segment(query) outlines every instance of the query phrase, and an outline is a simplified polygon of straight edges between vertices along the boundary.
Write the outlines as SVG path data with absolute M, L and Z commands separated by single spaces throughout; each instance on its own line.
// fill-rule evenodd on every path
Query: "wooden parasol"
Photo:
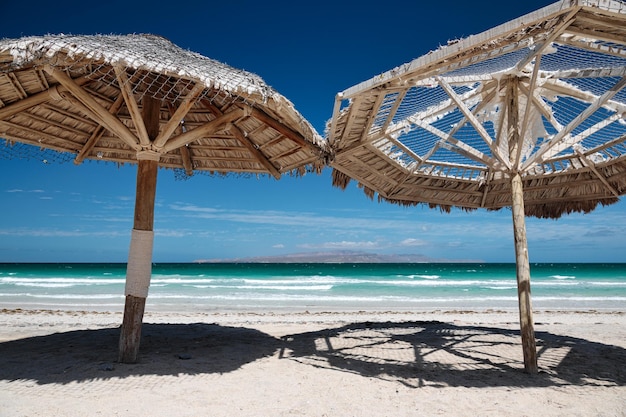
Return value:
M 268 174 L 276 178 L 287 172 L 320 171 L 325 162 L 326 144 L 307 121 L 296 111 L 292 103 L 275 91 L 256 75 L 233 68 L 193 52 L 181 49 L 164 38 L 152 35 L 107 36 L 70 36 L 61 35 L 0 40 L 0 138 L 6 139 L 6 146 L 0 152 L 9 152 L 16 142 L 73 155 L 76 165 L 87 159 L 138 164 L 135 212 L 127 269 L 125 310 L 120 339 L 119 361 L 135 362 L 138 354 L 143 316 L 151 276 L 154 206 L 158 167 L 169 168 L 189 176 L 195 172 Z
M 378 194 L 378 200 L 404 205 L 426 204 L 449 212 L 451 208 L 496 210 L 511 206 L 513 218 L 519 302 L 525 369 L 532 373 L 538 371 L 530 295 L 530 274 L 524 215 L 555 219 L 569 212 L 588 212 L 598 206 L 616 202 L 626 189 L 626 2 L 606 0 L 563 0 L 477 35 L 453 42 L 413 61 L 338 93 L 328 131 L 329 142 L 334 154 L 333 185 L 344 188 L 354 178 L 370 197 Z

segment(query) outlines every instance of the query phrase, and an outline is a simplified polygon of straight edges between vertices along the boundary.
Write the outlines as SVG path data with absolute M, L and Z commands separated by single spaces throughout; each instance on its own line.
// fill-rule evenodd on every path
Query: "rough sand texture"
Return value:
M 537 312 L 535 316 L 540 373 L 532 376 L 524 373 L 516 313 L 502 312 L 377 312 L 205 313 L 146 313 L 138 364 L 116 363 L 121 313 L 5 310 L 0 311 L 0 416 L 332 416 L 626 416 L 626 314 L 618 312 Z

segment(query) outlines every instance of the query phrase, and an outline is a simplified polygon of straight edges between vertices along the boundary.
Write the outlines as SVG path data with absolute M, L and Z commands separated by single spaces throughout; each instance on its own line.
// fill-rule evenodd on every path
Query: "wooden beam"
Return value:
M 105 131 L 105 129 L 102 125 L 98 125 L 75 158 L 74 160 L 74 164 L 78 165 L 82 163 L 92 150 L 103 135 Z M 123 96 L 119 95 L 118 97 L 111 107 L 110 106 L 109 112 L 114 115 L 118 112 L 124 102 Z
M 278 168 L 274 166 L 272 162 L 261 151 L 237 126 L 231 124 L 231 125 L 227 130 L 250 152 L 256 159 L 260 163 L 261 163 L 274 178 L 278 179 L 282 176 Z M 218 109 L 214 107 L 214 111 L 220 116 L 218 117 L 222 117 L 225 115 Z
M 487 158 L 484 154 L 480 153 L 489 162 L 485 162 L 488 167 L 496 168 L 495 162 L 499 162 L 509 168 L 511 167 L 511 162 L 505 158 L 502 158 L 500 154 L 494 146 L 494 142 L 484 127 L 481 123 L 465 104 L 462 100 L 454 91 L 450 85 L 441 77 L 437 76 L 436 78 L 440 85 L 456 105 L 491 150 L 494 156 L 494 160 Z M 453 143 L 463 149 L 470 148 L 468 145 L 463 143 L 464 146 L 459 146 L 460 141 L 458 141 L 450 136 L 450 138 L 446 142 Z M 455 140 L 458 143 L 454 143 Z
M 566 95 L 589 104 L 597 102 L 601 97 L 588 91 L 584 91 L 568 83 L 558 80 L 545 80 L 541 88 L 558 95 Z M 608 99 L 604 104 L 612 109 L 621 112 L 626 112 L 626 107 L 623 102 Z M 619 76 L 622 77 L 626 74 L 626 70 L 620 70 Z M 545 95 L 551 95 L 550 93 Z
M 187 145 L 178 148 L 180 152 L 182 160 L 183 167 L 187 176 L 192 176 L 193 174 L 193 164 L 191 154 Z
M 204 84 L 198 82 L 183 100 L 176 110 L 171 116 L 169 120 L 160 133 L 154 141 L 154 145 L 156 149 L 161 148 L 167 141 L 180 125 L 180 124 L 196 102 L 199 95 L 204 89 Z M 171 114 L 171 107 L 170 112 Z
M 443 147 L 454 152 L 461 154 L 471 159 L 482 163 L 490 167 L 495 168 L 498 166 L 497 161 L 493 160 L 481 152 L 463 142 L 428 124 L 415 120 L 415 124 L 442 139 L 439 143 L 439 147 Z
M 505 104 L 509 98 L 508 96 L 512 92 L 507 88 L 509 84 L 505 82 L 498 85 L 497 90 L 499 95 L 500 89 L 504 90 L 504 95 L 500 103 L 500 112 L 497 126 L 494 126 L 495 134 L 494 149 L 497 149 L 497 155 L 503 160 L 510 161 L 508 146 L 504 145 L 503 144 L 505 136 L 503 132 L 507 123 L 507 116 L 508 108 Z
M 281 176 L 279 169 L 260 151 L 250 139 L 243 134 L 239 128 L 234 125 L 230 125 L 232 126 L 228 129 L 233 135 L 256 159 L 260 163 L 261 163 L 274 178 L 279 179 Z
M 536 109 L 543 115 L 557 131 L 561 130 L 563 127 L 555 118 L 551 108 L 548 106 L 540 96 L 537 88 L 531 96 L 530 91 L 522 84 L 519 85 L 520 90 L 524 94 L 532 99 L 532 102 Z
M 405 153 L 415 160 L 417 162 L 421 162 L 423 161 L 421 157 L 415 153 L 409 148 L 395 138 L 393 137 L 385 137 L 378 140 L 383 140 L 383 139 L 393 143 L 396 146 L 401 149 Z M 374 141 L 370 143 L 374 146 L 376 146 L 375 143 L 379 141 Z
M 533 71 L 528 89 L 528 93 L 526 101 L 526 105 L 524 111 L 524 117 L 521 125 L 520 138 L 520 146 L 518 147 L 513 166 L 517 168 L 519 167 L 523 148 L 524 148 L 525 139 L 531 112 L 533 107 L 532 106 L 533 101 L 532 97 L 535 89 L 541 60 L 541 55 L 537 55 L 534 63 Z M 519 80 L 516 85 L 519 91 L 519 87 L 522 84 Z M 517 95 L 519 101 L 519 92 Z
M 0 108 L 0 120 L 5 120 L 23 111 L 49 101 L 62 99 L 61 94 L 68 91 L 66 88 L 56 85 L 55 85 L 46 90 L 12 103 L 4 107 Z M 91 81 L 89 78 L 80 78 L 73 81 L 76 85 L 81 86 Z
M 570 133 L 581 123 L 593 114 L 609 100 L 617 94 L 626 84 L 626 77 L 623 77 L 612 87 L 607 91 L 575 118 L 549 141 L 545 142 L 533 156 L 527 160 L 522 168 L 526 169 L 539 161 L 544 161 L 573 145 L 577 142 L 569 138 Z
M 610 184 L 604 176 L 597 169 L 594 163 L 587 158 L 587 157 L 579 146 L 575 146 L 575 151 L 583 162 L 596 176 L 611 193 L 616 197 L 620 197 L 619 192 L 612 186 Z
M 145 94 L 142 99 L 142 123 L 145 124 L 146 132 L 148 136 L 148 143 L 152 143 L 154 139 L 158 136 L 160 128 L 160 118 L 161 100 Z
M 603 129 L 622 118 L 622 115 L 619 113 L 614 113 L 608 117 L 599 121 L 571 138 L 572 142 L 576 143 L 580 143 L 585 139 L 597 132 Z
M 493 101 L 496 97 L 499 91 L 500 82 L 492 79 L 491 82 L 484 84 L 484 90 L 489 91 L 471 113 L 475 115 L 478 113 Z M 495 140 L 488 144 L 493 156 L 501 163 L 507 167 L 508 159 L 501 152 L 499 147 L 500 129 L 502 127 L 502 123 L 500 123 L 497 128 L 496 136 Z M 464 116 L 448 134 L 453 137 L 463 126 L 468 120 L 468 118 Z M 501 118 L 505 117 L 503 113 L 500 117 Z M 481 90 L 479 94 L 484 93 Z M 463 95 L 461 99 L 465 99 Z
M 622 47 L 613 46 L 586 41 L 581 39 L 576 39 L 566 38 L 564 39 L 559 39 L 557 43 L 568 45 L 580 49 L 591 51 L 595 53 L 600 53 L 619 57 L 624 58 L 626 55 L 626 50 Z
M 492 81 L 485 83 L 481 89 L 477 89 L 476 93 L 483 96 L 481 100 L 476 107 L 472 110 L 472 114 L 476 115 L 478 113 L 493 101 L 498 91 L 499 82 L 494 80 L 490 80 Z M 450 135 L 454 136 L 462 127 L 468 120 L 465 116 L 456 124 L 456 126 L 450 131 Z M 469 98 L 469 99 L 473 99 L 473 96 Z M 465 100 L 464 96 L 460 96 L 464 99 Z M 485 94 L 483 93 L 488 92 Z
M 507 109 L 507 123 L 508 131 L 506 132 L 506 136 L 509 152 L 509 158 L 512 165 L 515 161 L 516 155 L 520 154 L 521 141 L 519 119 L 519 102 L 518 95 L 519 91 L 518 87 L 519 81 L 517 78 L 511 78 L 507 84 L 509 92 L 507 94 L 507 99 L 504 104 Z M 517 171 L 517 167 L 515 164 L 515 171 Z
M 472 125 L 476 130 L 488 146 L 492 146 L 491 145 L 493 141 L 485 129 L 475 116 L 469 109 L 448 83 L 441 77 L 437 76 L 436 78 L 443 89 L 454 102 L 458 108 Z
M 411 124 L 413 120 L 421 120 L 430 123 L 448 114 L 455 108 L 456 104 L 452 99 L 448 99 L 435 106 L 430 106 L 424 111 L 415 113 L 396 123 L 390 127 L 385 128 L 383 132 L 380 133 L 380 136 L 387 135 L 391 135 L 396 132 L 407 128 L 407 122 Z M 477 88 L 467 92 L 460 96 L 462 100 L 472 100 L 478 95 L 482 94 L 483 90 Z M 449 134 L 450 136 L 454 136 L 455 132 L 467 121 L 467 118 L 463 118 Z M 485 88 L 489 88 L 492 84 L 496 84 L 495 81 L 484 85 Z M 480 109 L 484 101 L 481 101 L 474 113 Z M 375 140 L 378 137 L 374 135 L 371 139 Z M 445 77 L 449 84 L 451 84 L 449 78 Z
M 257 119 L 298 144 L 303 147 L 316 152 L 319 150 L 316 145 L 310 142 L 299 133 L 286 126 L 286 125 L 278 121 L 263 111 L 252 106 L 251 111 L 251 115 Z
M 144 149 L 149 146 L 150 142 L 138 104 L 134 97 L 130 87 L 130 83 L 124 69 L 123 69 L 118 66 L 114 66 L 115 71 L 118 83 L 121 92 L 134 125 L 141 145 Z
M 244 111 L 239 108 L 224 114 L 220 117 L 208 122 L 201 126 L 183 133 L 173 138 L 166 142 L 161 150 L 162 153 L 166 153 L 195 141 L 207 135 L 209 135 L 217 131 L 228 123 L 230 123 L 244 115 Z
M 28 95 L 19 81 L 17 77 L 13 72 L 10 72 L 5 75 L 8 79 L 11 86 L 15 92 L 16 92 L 20 99 L 25 99 Z
M 193 163 L 191 153 L 187 144 L 179 148 L 180 153 L 183 167 L 187 176 L 193 176 Z M 180 121 L 176 123 L 175 130 L 178 134 L 184 133 L 184 129 Z M 166 104 L 171 115 L 173 115 L 177 112 L 172 103 L 168 102 Z M 168 137 L 172 135 L 168 135 Z
M 491 176 L 491 172 L 487 171 L 485 174 L 485 182 L 483 186 L 484 187 L 483 194 L 481 200 L 480 207 L 483 208 L 485 207 L 485 203 L 489 192 Z
M 67 75 L 63 72 L 51 66 L 46 66 L 45 70 L 61 84 L 88 109 L 90 110 L 91 114 L 97 118 L 96 120 L 103 125 L 110 131 L 135 150 L 140 150 L 142 146 L 139 146 L 137 137 L 117 118 L 112 115 L 105 107 L 101 105 Z
M 538 59 L 545 49 L 553 42 L 576 20 L 575 16 L 581 8 L 577 7 L 572 9 L 568 15 L 564 17 L 562 22 L 555 28 L 553 28 L 551 34 L 538 45 L 535 46 L 528 55 L 517 64 L 517 69 L 522 70 L 525 66 L 531 62 L 533 58 L 537 57 L 537 62 L 534 67 L 539 67 Z
M 403 100 L 408 92 L 408 88 L 398 93 L 395 100 L 393 105 L 389 111 L 389 113 L 384 123 L 381 128 L 381 131 L 384 132 L 387 130 Z M 362 140 L 367 134 L 371 128 L 375 117 L 371 117 L 366 126 L 363 133 Z M 380 94 L 374 106 L 378 110 L 386 94 Z
M 345 138 L 347 133 L 350 131 L 358 114 L 360 104 L 364 98 L 363 96 L 359 96 L 354 98 L 351 103 L 348 110 L 348 115 L 347 115 L 342 136 Z M 359 141 L 364 137 L 359 135 Z
M 600 41 L 604 41 L 619 44 L 624 44 L 624 38 L 622 34 L 612 34 L 604 32 L 594 31 L 596 30 L 583 29 L 575 27 L 571 27 L 567 32 L 588 39 L 594 39 Z

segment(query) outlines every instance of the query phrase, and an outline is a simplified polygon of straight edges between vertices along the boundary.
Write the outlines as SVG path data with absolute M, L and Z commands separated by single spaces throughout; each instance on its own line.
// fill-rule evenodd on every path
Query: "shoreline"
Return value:
M 66 417 L 115 416 L 308 416 L 462 416 L 469 415 L 502 416 L 626 415 L 626 311 L 534 311 L 540 373 L 532 376 L 524 373 L 517 311 L 490 310 L 386 311 L 308 311 L 304 309 L 284 311 L 238 311 L 182 312 L 146 311 L 138 364 L 123 364 L 116 362 L 121 312 L 60 310 L 0 309 L 0 415 L 4 417 L 62 415 Z

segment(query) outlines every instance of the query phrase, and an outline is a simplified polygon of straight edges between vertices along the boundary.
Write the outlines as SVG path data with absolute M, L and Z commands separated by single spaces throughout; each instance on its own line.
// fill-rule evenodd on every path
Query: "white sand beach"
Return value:
M 378 312 L 146 313 L 139 362 L 135 365 L 116 363 L 121 313 L 5 309 L 0 312 L 0 417 L 30 416 L 479 416 L 626 416 L 626 314 L 622 312 L 535 312 L 535 321 L 540 373 L 534 376 L 524 373 L 516 312 L 499 311 L 471 312 Z

